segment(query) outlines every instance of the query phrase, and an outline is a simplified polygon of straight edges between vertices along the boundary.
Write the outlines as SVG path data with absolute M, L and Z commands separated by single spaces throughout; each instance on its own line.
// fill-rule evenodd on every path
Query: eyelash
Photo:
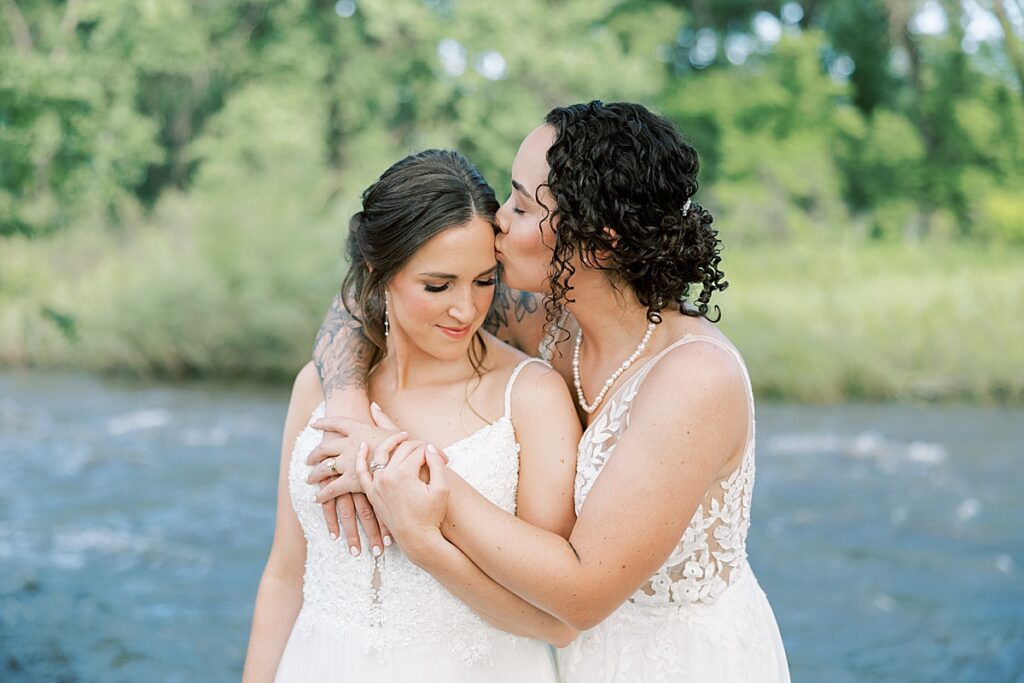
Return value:
M 525 211 L 520 209 L 513 203 L 511 211 L 515 215 L 521 215 L 525 214 Z M 507 201 L 512 201 L 512 195 L 510 195 Z
M 433 293 L 439 293 L 448 289 L 448 284 L 439 286 L 429 285 L 425 285 L 425 291 Z M 487 280 L 480 280 L 476 281 L 477 286 L 488 287 L 493 286 L 497 283 L 495 277 Z

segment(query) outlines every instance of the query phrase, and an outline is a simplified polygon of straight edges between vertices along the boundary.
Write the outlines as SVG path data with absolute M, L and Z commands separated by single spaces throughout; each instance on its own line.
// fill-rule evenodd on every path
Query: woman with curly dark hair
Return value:
M 546 295 L 507 305 L 503 333 L 525 348 L 539 342 L 574 390 L 585 431 L 578 448 L 574 496 L 577 519 L 569 539 L 538 529 L 494 507 L 451 471 L 436 472 L 428 484 L 418 478 L 422 457 L 406 447 L 372 478 L 365 462 L 357 460 L 362 486 L 374 508 L 419 565 L 431 570 L 437 549 L 452 542 L 498 583 L 583 633 L 559 654 L 562 681 L 789 681 L 786 657 L 773 612 L 747 561 L 746 545 L 754 471 L 754 405 L 749 376 L 739 352 L 714 325 L 720 312 L 709 300 L 726 285 L 720 267 L 720 243 L 710 214 L 696 202 L 698 155 L 670 122 L 637 104 L 593 102 L 555 109 L 522 143 L 512 168 L 512 195 L 498 213 L 497 255 L 509 286 Z M 387 444 L 371 453 L 377 463 L 389 461 Z M 378 410 L 377 423 L 397 429 Z M 334 425 L 354 432 L 351 421 Z

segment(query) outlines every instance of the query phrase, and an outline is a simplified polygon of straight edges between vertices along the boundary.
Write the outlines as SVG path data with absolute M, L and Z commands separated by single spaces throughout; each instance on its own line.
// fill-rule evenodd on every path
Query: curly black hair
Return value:
M 709 317 L 711 294 L 728 286 L 719 267 L 721 246 L 710 213 L 691 199 L 697 190 L 698 154 L 670 121 L 635 103 L 606 103 L 596 100 L 589 103 L 554 108 L 544 120 L 555 129 L 555 140 L 547 152 L 549 168 L 547 184 L 557 206 L 547 207 L 556 237 L 550 272 L 550 293 L 545 302 L 548 322 L 556 324 L 565 302 L 571 300 L 572 258 L 578 255 L 588 264 L 606 271 L 614 286 L 628 286 L 647 309 L 648 321 L 660 323 L 662 310 L 671 306 L 688 315 L 703 316 L 717 323 L 722 313 L 716 304 L 714 318 Z M 687 306 L 691 285 L 700 284 L 700 294 Z M 604 228 L 615 230 L 612 236 Z

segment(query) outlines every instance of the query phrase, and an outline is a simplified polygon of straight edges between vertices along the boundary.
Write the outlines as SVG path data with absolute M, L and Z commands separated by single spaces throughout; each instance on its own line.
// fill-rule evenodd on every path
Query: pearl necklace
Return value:
M 578 332 L 576 338 L 572 364 L 574 377 L 574 382 L 579 405 L 587 414 L 595 412 L 607 393 L 616 381 L 635 361 L 644 350 L 655 328 L 656 324 L 652 322 L 648 326 L 646 332 L 637 348 L 608 379 L 592 404 L 588 404 L 585 398 L 580 375 L 580 351 L 583 334 L 581 328 Z

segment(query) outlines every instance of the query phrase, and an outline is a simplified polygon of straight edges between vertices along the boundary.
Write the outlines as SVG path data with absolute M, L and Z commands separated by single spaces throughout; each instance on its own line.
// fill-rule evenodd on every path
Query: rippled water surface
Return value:
M 82 377 L 0 374 L 0 681 L 233 681 L 240 676 L 254 594 L 271 539 L 280 434 L 287 392 L 239 387 L 134 385 Z M 849 405 L 825 408 L 762 405 L 758 414 L 758 470 L 750 544 L 751 562 L 777 613 L 795 681 L 1024 681 L 1024 410 Z

